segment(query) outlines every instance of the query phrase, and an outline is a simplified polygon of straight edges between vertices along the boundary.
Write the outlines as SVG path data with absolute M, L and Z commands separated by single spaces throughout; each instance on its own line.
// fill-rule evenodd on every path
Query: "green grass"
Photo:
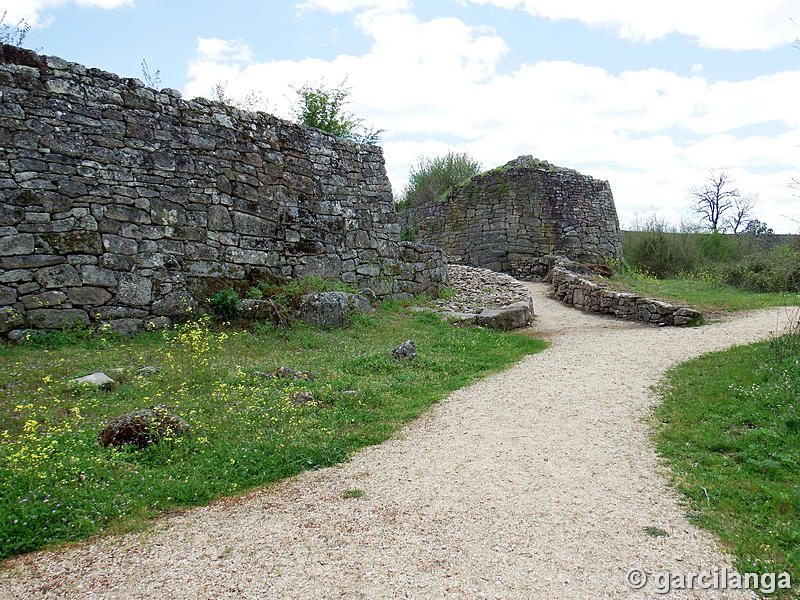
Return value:
M 706 355 L 678 366 L 668 373 L 660 391 L 663 401 L 654 411 L 657 449 L 674 473 L 676 485 L 687 498 L 688 514 L 694 522 L 715 532 L 733 552 L 740 572 L 789 572 L 794 582 L 800 581 L 800 415 L 797 410 L 800 399 L 800 339 L 796 333 L 788 350 L 778 355 L 769 341 Z M 796 592 L 783 592 L 782 598 L 800 598 Z
M 221 496 L 236 494 L 299 472 L 338 463 L 362 446 L 379 443 L 448 393 L 544 348 L 541 340 L 477 328 L 457 329 L 429 313 L 413 313 L 394 304 L 373 316 L 358 315 L 346 329 L 321 330 L 301 323 L 287 330 L 261 324 L 252 331 L 225 331 L 203 320 L 190 322 L 164 334 L 148 333 L 127 341 L 116 338 L 94 339 L 79 330 L 41 337 L 19 346 L 0 346 L 0 557 L 7 557 L 53 544 L 80 540 L 94 534 L 137 529 L 164 511 L 203 504 Z M 104 449 L 95 442 L 102 425 L 118 414 L 162 403 L 193 426 L 190 434 L 143 448 Z M 111 391 L 76 388 L 69 380 L 100 369 L 119 382 Z M 281 365 L 314 372 L 315 381 L 290 381 L 264 376 Z M 420 356 L 411 362 L 392 360 L 387 351 L 408 338 L 415 340 Z M 312 393 L 316 401 L 299 406 L 289 397 L 301 389 Z M 147 365 L 160 368 L 156 374 L 138 375 L 137 370 Z
M 637 273 L 634 269 L 626 272 L 618 271 L 610 282 L 613 287 L 641 293 L 647 296 L 694 307 L 702 312 L 733 311 L 750 310 L 769 307 L 789 305 L 800 305 L 800 294 L 784 293 L 768 293 L 756 292 L 710 281 L 689 278 L 659 279 Z
M 346 490 L 342 495 L 343 498 L 348 499 L 354 499 L 363 497 L 365 495 L 365 491 L 360 489 L 354 489 L 350 490 Z

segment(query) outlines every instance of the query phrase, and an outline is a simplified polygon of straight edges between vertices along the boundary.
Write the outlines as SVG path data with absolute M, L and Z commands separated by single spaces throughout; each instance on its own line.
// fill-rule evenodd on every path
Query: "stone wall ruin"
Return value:
M 380 297 L 434 294 L 447 280 L 443 254 L 436 248 L 402 241 L 381 149 L 356 143 L 260 113 L 247 112 L 204 99 L 184 100 L 176 90 L 152 90 L 138 81 L 10 46 L 0 46 L 0 333 L 21 327 L 56 328 L 67 322 L 93 324 L 125 322 L 126 331 L 153 319 L 180 316 L 221 286 L 266 277 L 281 279 L 311 274 L 356 285 Z
M 546 255 L 557 254 L 579 262 L 600 263 L 609 258 L 622 259 L 619 223 L 609 183 L 580 174 L 573 170 L 556 167 L 528 156 L 522 156 L 503 166 L 472 178 L 468 183 L 454 188 L 448 196 L 406 209 L 401 215 L 405 230 L 412 239 L 441 247 L 454 262 L 505 272 L 522 279 L 537 279 L 538 258 Z

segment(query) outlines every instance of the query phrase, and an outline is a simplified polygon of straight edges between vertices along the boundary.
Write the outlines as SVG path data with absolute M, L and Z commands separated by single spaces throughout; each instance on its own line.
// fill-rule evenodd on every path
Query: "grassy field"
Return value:
M 0 346 L 0 555 L 7 557 L 55 543 L 79 540 L 94 534 L 138 528 L 163 511 L 206 503 L 220 496 L 236 494 L 299 472 L 338 463 L 361 446 L 378 443 L 450 392 L 545 348 L 545 343 L 528 337 L 476 328 L 455 328 L 429 313 L 413 313 L 396 305 L 384 307 L 376 316 L 358 315 L 347 328 L 324 331 L 300 323 L 286 330 L 262 326 L 251 332 L 215 327 L 207 320 L 194 320 L 164 334 L 142 334 L 131 340 L 91 338 L 63 332 L 16 346 Z M 95 440 L 104 422 L 124 412 L 163 404 L 190 423 L 192 430 L 187 436 L 167 439 L 145 448 L 103 449 Z M 111 391 L 75 387 L 70 380 L 99 369 L 118 381 Z M 396 362 L 386 352 L 409 337 L 416 342 L 420 356 L 411 362 Z M 313 372 L 315 381 L 292 381 L 266 376 L 280 365 Z M 305 404 L 291 401 L 299 389 L 312 393 L 315 401 Z M 154 373 L 138 371 L 148 365 L 159 369 Z
M 654 412 L 657 448 L 674 473 L 677 486 L 687 498 L 689 516 L 694 522 L 715 532 L 737 557 L 736 565 L 740 572 L 789 572 L 795 585 L 800 581 L 800 418 L 798 402 L 800 398 L 800 334 L 711 354 L 680 365 L 669 372 L 660 391 L 664 400 Z M 779 597 L 800 598 L 799 592 L 784 592 Z
M 680 304 L 686 304 L 706 313 L 748 310 L 777 306 L 787 306 L 800 305 L 800 294 L 785 292 L 758 292 L 695 278 L 682 278 L 660 279 L 642 274 L 632 269 L 618 271 L 611 281 L 612 286 L 618 289 L 638 292 L 648 296 Z

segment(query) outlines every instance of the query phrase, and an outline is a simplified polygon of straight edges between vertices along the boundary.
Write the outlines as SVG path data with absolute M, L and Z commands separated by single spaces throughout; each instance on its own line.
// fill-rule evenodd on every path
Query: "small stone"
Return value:
M 161 371 L 158 367 L 150 366 L 140 367 L 136 372 L 136 375 L 142 377 L 148 377 L 156 374 Z
M 36 336 L 36 331 L 31 329 L 16 329 L 8 332 L 7 337 L 10 341 L 15 343 L 19 343 L 30 340 L 35 334 Z
M 159 406 L 132 412 L 119 416 L 108 423 L 98 435 L 98 442 L 104 447 L 112 446 L 119 447 L 126 445 L 135 445 L 139 447 L 146 447 L 161 440 L 167 436 L 184 434 L 192 429 L 190 425 L 179 416 L 169 413 L 164 406 Z
M 82 386 L 89 386 L 107 390 L 114 386 L 115 381 L 102 372 L 95 372 L 90 374 L 73 380 L 73 383 Z
M 400 359 L 411 360 L 417 358 L 417 350 L 414 341 L 411 340 L 407 340 L 388 352 L 389 354 L 396 359 Z
M 284 366 L 282 366 L 267 375 L 276 378 L 290 379 L 298 381 L 314 381 L 315 377 L 311 372 L 299 370 Z
M 19 311 L 13 307 L 7 306 L 0 308 L 0 332 L 4 332 L 9 331 L 21 326 L 25 323 L 25 320 Z
M 291 403 L 297 406 L 302 406 L 310 404 L 315 402 L 315 398 L 310 392 L 301 390 L 293 393 L 288 397 Z

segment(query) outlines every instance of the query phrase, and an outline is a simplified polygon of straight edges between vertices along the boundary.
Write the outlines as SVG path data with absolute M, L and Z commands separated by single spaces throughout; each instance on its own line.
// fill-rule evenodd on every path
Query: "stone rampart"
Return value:
M 454 262 L 505 272 L 520 278 L 529 278 L 539 256 L 558 254 L 577 261 L 599 263 L 608 258 L 622 259 L 619 225 L 612 194 L 608 183 L 525 156 L 520 157 L 504 166 L 474 177 L 470 182 L 456 188 L 446 197 L 406 209 L 401 215 L 406 233 L 414 239 L 441 247 Z
M 381 297 L 433 293 L 447 281 L 446 264 L 439 249 L 400 241 L 400 230 L 380 148 L 356 143 L 262 113 L 247 112 L 204 99 L 184 100 L 176 90 L 152 90 L 138 81 L 10 46 L 0 48 L 0 332 L 19 327 L 52 328 L 68 321 L 96 324 L 179 316 L 222 286 L 264 278 L 285 279 L 310 274 L 354 284 Z

